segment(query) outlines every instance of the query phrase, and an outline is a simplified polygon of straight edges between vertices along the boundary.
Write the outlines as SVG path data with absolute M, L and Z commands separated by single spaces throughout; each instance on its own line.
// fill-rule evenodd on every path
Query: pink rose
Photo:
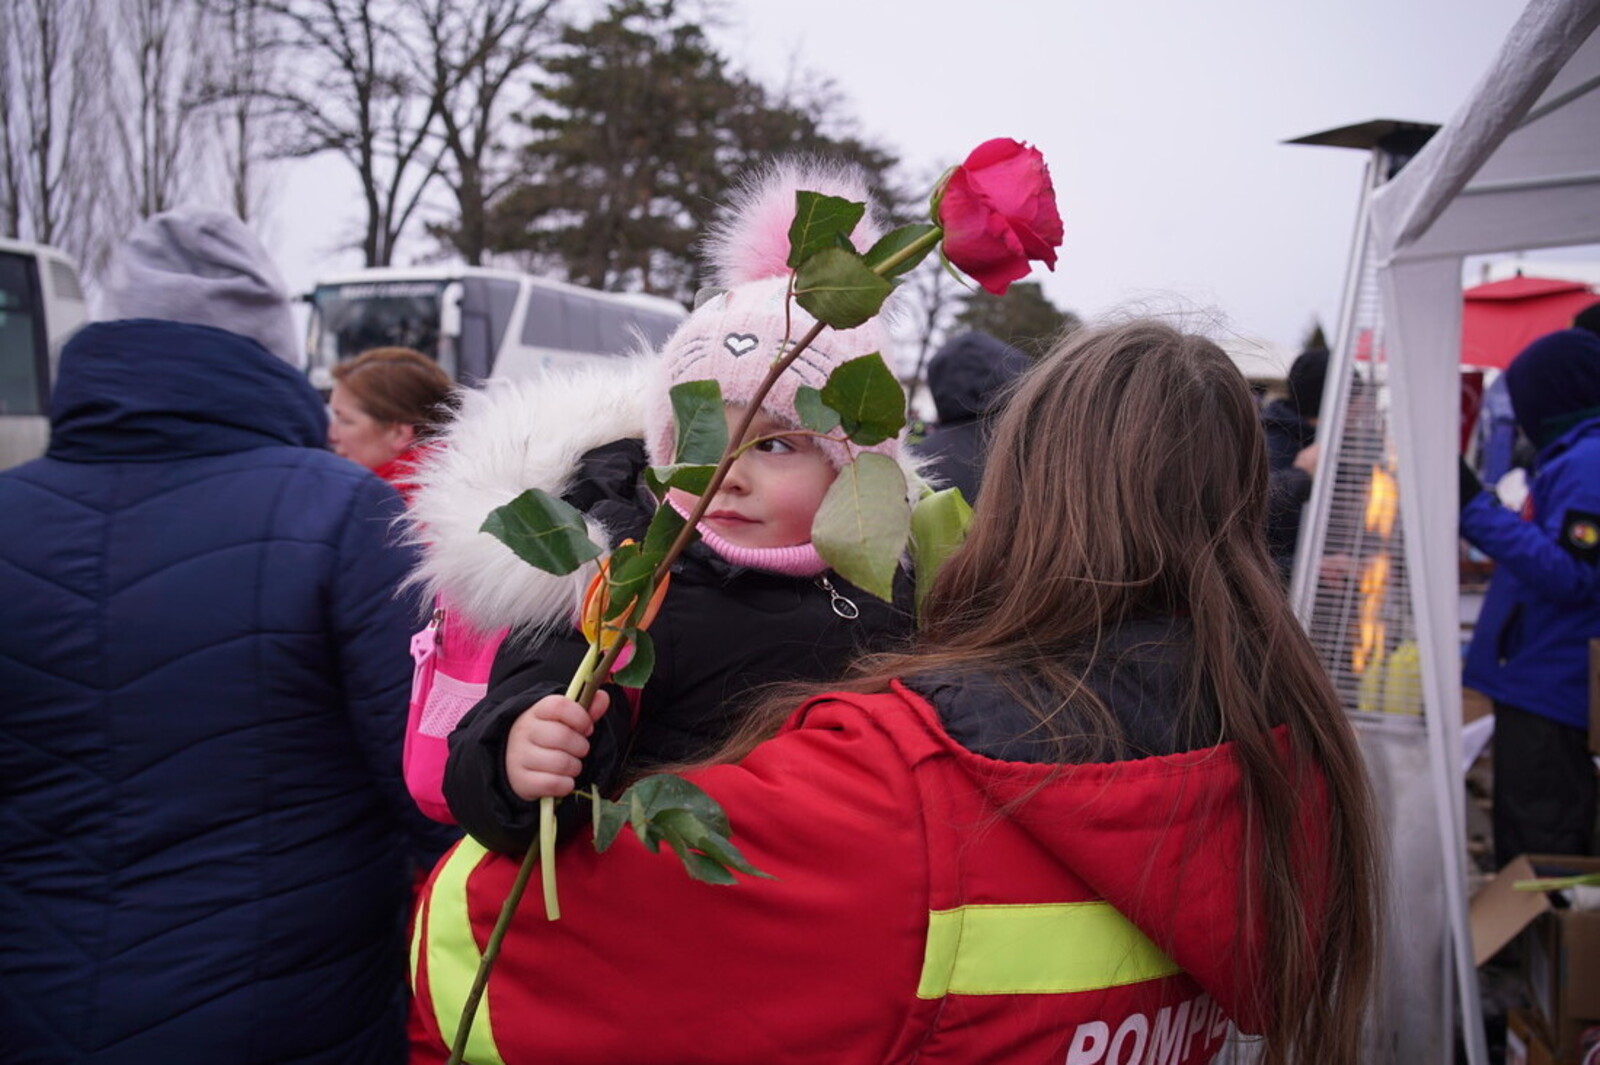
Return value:
M 1055 248 L 1063 241 L 1063 227 L 1047 167 L 1039 150 L 1012 139 L 998 138 L 978 146 L 962 165 L 952 171 L 934 207 L 934 219 L 944 230 L 944 252 L 950 262 L 995 295 L 1003 295 L 1010 283 L 1030 273 L 1030 260 L 1044 261 L 1053 271 L 1056 260 Z

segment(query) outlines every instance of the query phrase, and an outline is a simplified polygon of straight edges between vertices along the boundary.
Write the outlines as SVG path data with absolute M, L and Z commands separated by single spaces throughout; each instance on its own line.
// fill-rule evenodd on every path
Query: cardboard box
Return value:
M 1513 1009 L 1508 1013 L 1506 1042 L 1505 1065 L 1556 1065 L 1555 1056 L 1535 1016 L 1529 1010 Z
M 1509 863 L 1472 898 L 1470 914 L 1476 964 L 1481 964 L 1516 937 L 1521 936 L 1521 964 L 1533 1006 L 1555 1050 L 1556 1062 L 1575 1061 L 1584 1028 L 1600 1024 L 1600 911 L 1556 910 L 1545 893 L 1516 891 L 1513 883 L 1538 876 L 1561 876 L 1600 871 L 1600 859 L 1570 856 L 1523 855 Z

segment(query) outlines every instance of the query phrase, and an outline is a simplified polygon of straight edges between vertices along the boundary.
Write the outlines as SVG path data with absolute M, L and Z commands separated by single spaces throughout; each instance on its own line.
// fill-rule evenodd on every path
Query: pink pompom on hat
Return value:
M 714 228 L 706 244 L 716 283 L 726 288 L 702 302 L 665 344 L 657 386 L 646 411 L 646 439 L 652 463 L 665 466 L 673 461 L 674 431 L 669 390 L 680 382 L 716 379 L 727 404 L 748 404 L 773 362 L 809 332 L 816 321 L 788 297 L 789 229 L 794 219 L 796 191 L 813 191 L 864 203 L 868 199 L 864 177 L 856 169 L 801 162 L 778 163 L 745 186 L 732 203 L 728 220 Z M 800 426 L 794 402 L 801 386 L 821 389 L 834 369 L 849 360 L 876 352 L 889 356 L 889 335 L 877 317 L 852 330 L 824 329 L 779 378 L 761 404 L 764 410 L 787 425 Z M 899 440 L 891 439 L 869 447 L 822 439 L 817 442 L 837 469 L 862 450 L 897 456 Z M 869 211 L 851 235 L 857 250 L 866 251 L 881 234 Z

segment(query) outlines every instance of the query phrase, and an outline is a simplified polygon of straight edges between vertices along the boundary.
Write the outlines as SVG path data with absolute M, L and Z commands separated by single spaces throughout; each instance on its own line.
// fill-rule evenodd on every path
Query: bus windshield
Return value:
M 407 346 L 437 359 L 438 355 L 441 298 L 446 281 L 412 281 L 407 280 L 321 285 L 313 291 L 308 358 L 311 367 L 330 367 L 369 348 L 384 346 Z
M 0 415 L 39 415 L 43 413 L 45 346 L 42 326 L 39 289 L 28 257 L 0 252 Z

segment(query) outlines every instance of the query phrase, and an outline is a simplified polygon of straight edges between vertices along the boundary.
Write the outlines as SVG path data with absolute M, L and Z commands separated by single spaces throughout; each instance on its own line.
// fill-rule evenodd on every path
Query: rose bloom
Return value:
M 1043 261 L 1053 270 L 1056 260 L 1055 248 L 1063 241 L 1063 227 L 1049 173 L 1039 150 L 1009 138 L 998 138 L 978 146 L 962 165 L 952 171 L 934 207 L 934 219 L 944 230 L 944 253 L 950 262 L 995 295 L 1003 295 L 1010 283 L 1029 274 L 1031 260 Z

